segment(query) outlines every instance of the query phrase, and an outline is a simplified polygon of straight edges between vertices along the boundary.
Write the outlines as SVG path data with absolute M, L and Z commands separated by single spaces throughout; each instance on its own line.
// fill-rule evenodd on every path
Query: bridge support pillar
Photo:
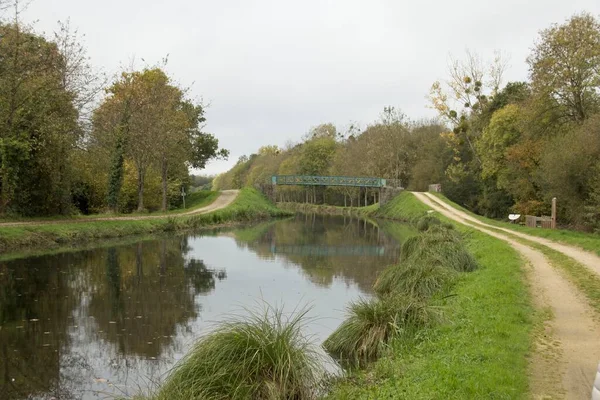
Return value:
M 385 205 L 386 204 L 403 190 L 403 188 L 385 186 L 380 189 L 380 194 L 379 203 L 380 207 Z
M 258 190 L 262 193 L 270 200 L 274 203 L 278 202 L 277 201 L 276 190 L 276 185 L 268 184 L 256 184 L 255 186 L 257 190 Z

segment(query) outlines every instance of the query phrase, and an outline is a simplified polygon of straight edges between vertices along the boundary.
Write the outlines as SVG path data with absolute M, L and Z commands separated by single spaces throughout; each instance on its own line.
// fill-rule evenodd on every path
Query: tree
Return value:
M 489 124 L 482 134 L 477 143 L 477 148 L 482 161 L 482 178 L 497 177 L 500 171 L 504 168 L 505 160 L 505 156 L 507 148 L 515 144 L 520 138 L 522 134 L 519 125 L 519 119 L 520 111 L 519 107 L 513 104 L 510 104 L 494 113 Z
M 540 40 L 536 45 L 527 61 L 529 65 L 533 89 L 536 95 L 551 100 L 549 107 L 557 107 L 562 118 L 573 121 L 582 121 L 598 110 L 600 105 L 599 99 L 600 81 L 600 22 L 588 12 L 572 16 L 564 25 L 554 25 L 540 33 Z
M 540 185 L 542 189 L 544 202 L 549 203 L 552 197 L 558 197 L 562 218 L 577 224 L 582 224 L 585 205 L 591 205 L 595 203 L 593 192 L 597 181 L 594 176 L 600 159 L 600 114 L 595 114 L 576 129 L 552 138 L 546 144 L 542 153 L 539 169 L 536 174 L 539 178 Z
M 311 128 L 305 137 L 306 140 L 321 138 L 328 138 L 337 139 L 338 135 L 337 128 L 331 123 L 324 123 L 326 124 L 321 124 Z
M 59 30 L 54 33 L 54 40 L 61 55 L 63 60 L 59 67 L 59 72 L 61 76 L 63 88 L 73 95 L 73 99 L 74 105 L 78 112 L 79 118 L 83 125 L 83 128 L 87 130 L 91 117 L 94 104 L 97 98 L 102 92 L 107 82 L 105 75 L 97 73 L 91 65 L 86 49 L 80 42 L 78 30 L 72 28 L 69 19 L 65 22 L 59 21 Z
M 70 210 L 69 158 L 81 132 L 77 124 L 78 114 L 73 102 L 75 96 L 63 86 L 61 70 L 65 60 L 55 44 L 34 33 L 18 21 L 18 11 L 14 23 L 0 26 L 0 112 L 0 213 L 9 210 L 26 215 L 66 213 Z

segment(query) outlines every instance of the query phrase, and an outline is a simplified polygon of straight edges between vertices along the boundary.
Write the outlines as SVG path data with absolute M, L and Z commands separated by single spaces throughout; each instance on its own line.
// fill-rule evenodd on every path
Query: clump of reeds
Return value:
M 397 293 L 403 293 L 418 298 L 427 299 L 439 293 L 449 290 L 457 277 L 456 271 L 436 263 L 424 262 L 420 262 L 417 260 L 410 260 L 400 264 L 389 267 L 381 273 L 375 283 L 373 288 L 376 293 L 381 296 Z
M 451 290 L 459 272 L 471 271 L 477 268 L 477 264 L 464 245 L 462 235 L 447 224 L 432 216 L 427 216 L 420 219 L 417 224 L 419 234 L 406 240 L 402 247 L 399 265 L 391 266 L 381 273 L 374 286 L 378 298 L 356 302 L 349 307 L 347 318 L 333 334 L 324 343 L 325 349 L 333 356 L 348 363 L 360 366 L 379 357 L 392 340 L 413 334 L 418 330 L 428 325 L 439 316 L 435 308 L 431 306 L 433 297 L 445 294 Z
M 467 250 L 459 233 L 441 226 L 431 226 L 427 231 L 408 239 L 402 244 L 400 261 L 405 262 L 409 260 L 417 260 L 424 264 L 432 264 L 444 266 L 460 272 L 470 272 L 478 268 L 477 262 Z
M 437 218 L 433 216 L 424 216 L 419 219 L 416 224 L 417 230 L 421 232 L 426 231 L 431 227 L 433 226 L 437 226 L 441 224 L 441 221 Z
M 403 295 L 381 297 L 380 299 L 360 300 L 351 304 L 348 308 L 348 317 L 327 339 L 323 345 L 330 354 L 344 363 L 357 366 L 376 359 L 381 356 L 390 340 L 415 331 L 429 324 L 436 316 L 435 310 L 419 299 L 411 296 Z
M 321 385 L 326 377 L 323 355 L 302 332 L 306 317 L 307 309 L 286 317 L 281 308 L 266 306 L 264 311 L 259 312 L 251 311 L 247 318 L 236 318 L 222 323 L 213 331 L 200 339 L 187 356 L 175 367 L 157 395 L 158 399 L 311 399 L 318 397 Z

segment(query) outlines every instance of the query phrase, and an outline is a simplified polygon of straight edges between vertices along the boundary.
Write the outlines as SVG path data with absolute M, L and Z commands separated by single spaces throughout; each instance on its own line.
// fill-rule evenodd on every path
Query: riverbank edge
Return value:
M 325 215 L 345 215 L 368 216 L 372 215 L 380 208 L 377 204 L 364 207 L 349 207 L 337 206 L 322 204 L 296 203 L 292 202 L 278 202 L 277 207 L 284 210 L 296 213 L 313 213 Z
M 44 250 L 51 250 L 61 247 L 84 244 L 94 240 L 111 239 L 146 234 L 181 231 L 204 228 L 225 226 L 230 224 L 248 222 L 290 216 L 291 212 L 278 208 L 254 188 L 243 188 L 231 205 L 222 209 L 203 214 L 191 215 L 167 215 L 163 218 L 121 221 L 117 220 L 81 222 L 71 222 L 48 224 L 0 227 L 0 252 L 4 258 L 15 252 L 22 252 L 33 249 L 37 252 Z
M 485 398 L 493 393 L 496 398 L 526 398 L 528 394 L 528 357 L 531 351 L 534 332 L 538 323 L 530 300 L 522 259 L 508 244 L 459 224 L 453 225 L 464 234 L 468 249 L 481 266 L 477 271 L 463 275 L 443 307 L 448 322 L 421 332 L 418 338 L 412 342 L 391 344 L 389 353 L 363 370 L 351 371 L 348 376 L 336 382 L 328 398 L 334 399 L 423 398 Z M 362 215 L 412 223 L 432 211 L 409 192 L 403 192 L 384 207 L 363 211 Z

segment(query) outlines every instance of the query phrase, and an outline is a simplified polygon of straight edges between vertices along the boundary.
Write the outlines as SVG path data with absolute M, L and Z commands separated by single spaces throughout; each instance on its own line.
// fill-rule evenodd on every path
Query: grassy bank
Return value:
M 409 192 L 403 191 L 382 207 L 378 207 L 370 210 L 370 215 L 380 218 L 391 219 L 405 222 L 414 223 L 427 214 L 430 209 L 424 204 L 417 199 Z
M 588 233 L 564 229 L 551 229 L 533 228 L 521 225 L 513 224 L 488 218 L 475 214 L 461 206 L 453 202 L 440 193 L 433 194 L 441 201 L 465 212 L 479 220 L 485 223 L 499 227 L 509 229 L 539 237 L 548 239 L 580 247 L 584 249 L 600 255 L 600 234 Z
M 108 212 L 104 213 L 84 215 L 80 214 L 68 215 L 60 215 L 45 217 L 28 217 L 9 215 L 4 215 L 0 216 L 0 223 L 23 222 L 55 222 L 60 221 L 66 223 L 70 221 L 83 221 L 106 217 L 114 218 L 138 216 L 145 216 L 149 215 L 156 216 L 175 214 L 190 211 L 194 209 L 209 205 L 215 201 L 219 196 L 219 192 L 215 191 L 197 191 L 186 196 L 186 208 L 181 207 L 174 208 L 166 212 L 159 211 L 151 212 L 134 212 L 125 214 L 121 213 L 114 213 Z
M 233 203 L 226 208 L 205 214 L 186 216 L 173 215 L 162 218 L 120 221 L 120 220 L 58 223 L 4 227 L 0 227 L 0 252 L 16 251 L 34 247 L 38 249 L 43 248 L 53 248 L 75 243 L 80 243 L 99 239 L 123 237 L 133 235 L 165 232 L 177 230 L 201 228 L 207 226 L 264 219 L 288 215 L 289 213 L 281 210 L 267 200 L 264 196 L 254 189 L 245 187 L 240 193 Z
M 364 207 L 347 207 L 327 205 L 300 203 L 278 203 L 279 208 L 295 212 L 305 212 L 322 214 L 341 215 L 354 215 L 365 216 L 389 219 L 410 223 L 415 222 L 426 214 L 429 210 L 427 206 L 420 202 L 409 192 L 403 191 L 381 208 L 378 203 Z
M 279 208 L 293 212 L 309 213 L 313 213 L 329 215 L 371 215 L 380 207 L 376 204 L 364 207 L 347 207 L 322 204 L 296 203 L 290 202 L 281 202 L 276 204 Z
M 468 248 L 480 266 L 476 271 L 460 275 L 449 297 L 445 298 L 438 306 L 444 311 L 445 323 L 426 326 L 415 335 L 400 337 L 392 341 L 379 359 L 364 370 L 356 370 L 345 379 L 338 382 L 328 397 L 334 399 L 378 399 L 382 398 L 425 399 L 437 398 L 452 399 L 477 398 L 504 399 L 526 398 L 528 393 L 527 374 L 527 356 L 530 350 L 533 315 L 521 267 L 522 261 L 516 252 L 507 244 L 477 231 L 460 226 L 459 230 L 466 236 Z M 408 192 L 399 196 L 378 212 L 378 216 L 410 221 L 427 213 L 427 208 Z

